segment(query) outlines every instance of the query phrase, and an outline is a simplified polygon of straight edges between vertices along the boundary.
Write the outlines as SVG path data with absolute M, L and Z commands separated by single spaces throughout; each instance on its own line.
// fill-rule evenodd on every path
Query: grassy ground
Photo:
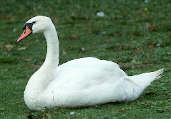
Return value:
M 143 0 L 56 0 L 56 2 L 48 0 L 31 0 L 2 0 L 0 6 L 0 119 L 39 119 L 43 118 L 54 119 L 58 118 L 61 119 L 69 118 L 74 119 L 123 119 L 127 118 L 134 119 L 167 119 L 171 118 L 171 51 L 171 4 L 170 0 L 151 0 L 147 3 L 144 3 Z M 163 76 L 160 80 L 153 82 L 151 86 L 147 89 L 139 99 L 133 102 L 127 103 L 113 103 L 86 108 L 76 109 L 71 109 L 55 108 L 50 110 L 34 112 L 30 112 L 24 103 L 23 96 L 23 92 L 27 82 L 32 73 L 37 70 L 44 60 L 46 52 L 46 44 L 42 34 L 31 36 L 20 43 L 16 43 L 16 40 L 20 35 L 24 23 L 30 18 L 37 15 L 43 15 L 50 16 L 55 24 L 59 35 L 60 43 L 60 63 L 63 63 L 69 60 L 81 57 L 92 56 L 102 59 L 111 60 L 118 63 L 122 69 L 130 75 L 156 70 L 164 67 L 166 69 Z M 105 17 L 99 17 L 95 14 L 100 11 L 104 11 Z

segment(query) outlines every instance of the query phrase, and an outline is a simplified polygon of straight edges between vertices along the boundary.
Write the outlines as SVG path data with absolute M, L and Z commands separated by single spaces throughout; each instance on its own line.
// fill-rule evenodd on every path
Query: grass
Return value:
M 147 3 L 144 3 L 143 0 L 65 0 L 48 1 L 42 0 L 35 0 L 29 1 L 23 0 L 7 0 L 1 1 L 0 8 L 0 90 L 0 119 L 63 119 L 67 118 L 76 119 L 74 118 L 86 119 L 142 119 L 146 118 L 151 119 L 167 119 L 171 118 L 171 79 L 171 27 L 171 4 L 170 0 L 151 0 Z M 151 86 L 147 88 L 141 97 L 134 102 L 126 103 L 112 103 L 85 108 L 72 109 L 56 108 L 44 111 L 31 112 L 24 103 L 23 96 L 24 89 L 29 78 L 40 66 L 44 60 L 46 52 L 46 44 L 42 34 L 30 36 L 21 43 L 16 43 L 16 40 L 22 31 L 22 28 L 25 22 L 30 18 L 37 15 L 43 15 L 51 17 L 55 25 L 59 35 L 60 43 L 60 64 L 73 59 L 82 57 L 91 56 L 116 62 L 120 65 L 122 69 L 130 75 L 138 74 L 143 72 L 154 71 L 161 68 L 166 68 L 163 76 L 160 80 L 153 82 Z M 105 15 L 104 17 L 99 17 L 95 14 L 99 11 L 103 11 Z

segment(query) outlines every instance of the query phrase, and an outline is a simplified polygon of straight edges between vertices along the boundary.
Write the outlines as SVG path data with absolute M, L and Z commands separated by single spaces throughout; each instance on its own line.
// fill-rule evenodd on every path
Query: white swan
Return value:
M 32 110 L 40 110 L 46 108 L 51 108 L 56 106 L 67 107 L 87 106 L 106 103 L 108 102 L 125 101 L 132 101 L 138 98 L 145 88 L 150 85 L 153 80 L 158 79 L 160 75 L 163 71 L 163 69 L 153 72 L 132 76 L 128 76 L 124 71 L 119 68 L 118 64 L 113 62 L 104 60 L 100 60 L 96 58 L 90 57 L 77 59 L 70 61 L 58 66 L 59 60 L 59 46 L 57 33 L 54 25 L 49 17 L 41 16 L 36 16 L 27 21 L 24 28 L 25 30 L 24 32 L 18 40 L 19 41 L 23 39 L 32 33 L 36 33 L 43 32 L 47 42 L 47 53 L 45 61 L 38 71 L 33 74 L 29 80 L 24 92 L 24 99 L 27 106 Z

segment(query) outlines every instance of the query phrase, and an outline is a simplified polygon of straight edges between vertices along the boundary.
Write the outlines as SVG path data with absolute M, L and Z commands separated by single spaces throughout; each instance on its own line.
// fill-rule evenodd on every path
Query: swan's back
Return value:
M 78 72 L 81 73 L 83 72 L 81 71 L 87 71 L 89 73 L 94 70 L 95 71 L 100 72 L 98 73 L 103 73 L 107 75 L 107 74 L 109 75 L 110 73 L 114 73 L 116 77 L 119 76 L 119 77 L 126 76 L 126 73 L 122 70 L 120 69 L 119 65 L 111 61 L 102 60 L 92 57 L 85 57 L 87 58 L 82 58 L 69 61 L 59 66 L 57 69 L 58 72 L 55 74 L 60 74 L 62 70 L 63 74 L 64 72 L 69 70 L 70 72 L 75 73 L 71 71 L 74 70 L 80 70 L 77 72 L 76 72 L 78 75 Z

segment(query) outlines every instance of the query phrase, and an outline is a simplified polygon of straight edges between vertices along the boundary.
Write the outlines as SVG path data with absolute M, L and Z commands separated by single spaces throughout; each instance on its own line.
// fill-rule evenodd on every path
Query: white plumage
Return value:
M 32 27 L 32 33 L 43 32 L 47 42 L 47 53 L 45 61 L 38 71 L 33 74 L 29 80 L 24 92 L 24 99 L 27 106 L 32 110 L 40 110 L 46 108 L 44 107 L 51 108 L 57 106 L 68 107 L 87 106 L 106 103 L 108 102 L 125 101 L 131 101 L 137 99 L 146 87 L 149 86 L 152 81 L 158 78 L 163 71 L 163 69 L 153 72 L 132 76 L 128 76 L 123 70 L 119 68 L 118 64 L 110 61 L 102 60 L 96 59 L 98 58 L 89 57 L 77 59 L 70 61 L 58 66 L 59 58 L 59 46 L 56 30 L 50 18 L 43 16 L 36 16 L 26 22 L 31 23 L 35 22 Z

